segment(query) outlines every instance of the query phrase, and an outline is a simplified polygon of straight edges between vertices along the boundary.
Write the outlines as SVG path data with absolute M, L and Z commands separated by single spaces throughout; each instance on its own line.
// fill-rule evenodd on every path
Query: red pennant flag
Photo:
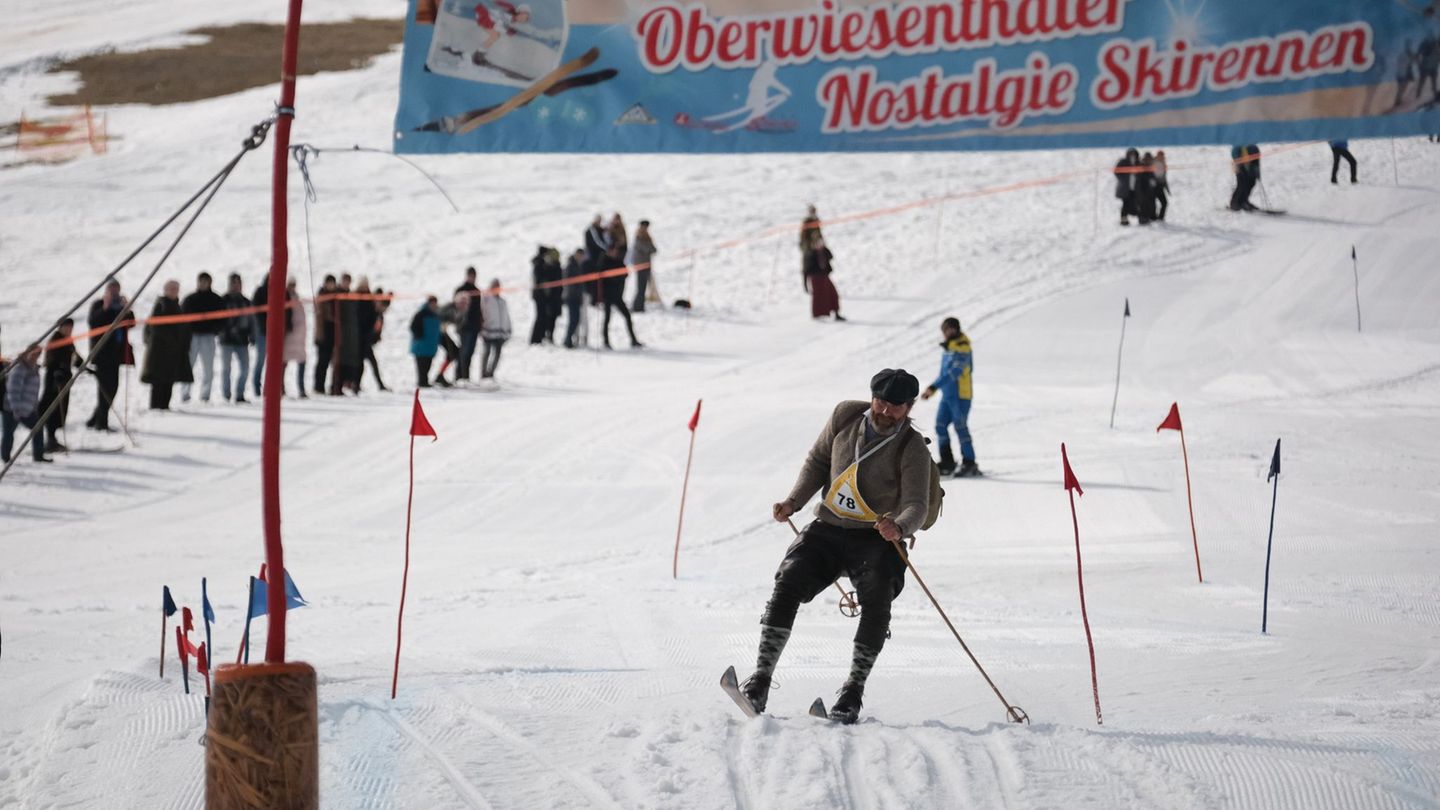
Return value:
M 697 400 L 696 408 L 688 424 L 689 431 L 695 431 L 699 422 L 701 411 L 703 400 Z
M 1074 490 L 1078 494 L 1083 496 L 1083 490 L 1071 467 L 1069 462 L 1065 444 L 1062 442 L 1062 458 L 1064 487 L 1067 491 Z
M 1172 406 L 1165 420 L 1157 427 L 1157 433 L 1161 430 L 1167 429 L 1179 431 L 1183 430 L 1180 415 L 1178 409 L 1178 403 L 1172 403 Z
M 432 441 L 438 441 L 438 435 L 424 413 L 420 401 L 418 389 L 415 394 L 412 412 L 412 419 L 409 433 L 412 437 L 417 436 L 427 436 L 432 437 Z
M 208 657 L 205 644 L 202 642 L 199 647 L 193 653 L 197 662 L 197 673 L 209 675 Z
M 183 632 L 187 634 L 194 630 L 192 610 L 188 607 L 182 607 L 183 625 Z

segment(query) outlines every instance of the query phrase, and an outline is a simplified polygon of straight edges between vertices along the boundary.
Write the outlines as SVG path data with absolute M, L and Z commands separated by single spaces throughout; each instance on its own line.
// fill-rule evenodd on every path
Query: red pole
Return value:
M 1185 442 L 1183 426 L 1180 430 L 1182 445 L 1182 456 L 1184 460 L 1187 488 L 1187 503 L 1189 507 L 1189 512 L 1197 570 L 1197 577 L 1202 584 L 1203 578 L 1198 550 L 1198 538 L 1196 534 L 1193 505 L 1191 493 L 1190 473 L 1188 467 L 1188 453 Z
M 398 670 L 400 658 L 402 629 L 403 625 L 403 612 L 408 584 L 408 571 L 410 560 L 410 545 L 411 519 L 413 500 L 413 483 L 414 477 L 413 468 L 415 435 L 411 434 L 409 464 L 410 488 L 407 500 L 407 508 L 405 550 L 404 568 L 402 576 L 402 593 L 400 599 L 399 613 L 397 619 L 397 636 L 395 660 L 392 681 L 392 700 L 396 698 L 398 687 Z
M 285 660 L 286 601 L 283 583 L 284 562 L 280 522 L 280 495 L 279 480 L 281 396 L 283 385 L 284 306 L 288 261 L 287 238 L 287 164 L 291 125 L 294 117 L 295 84 L 302 0 L 290 0 L 284 38 L 281 75 L 281 92 L 274 134 L 275 148 L 272 169 L 272 261 L 268 283 L 267 329 L 276 339 L 267 339 L 262 438 L 262 494 L 266 560 L 270 570 L 283 572 L 279 585 L 268 589 L 268 630 L 266 662 L 281 663 Z
M 1088 617 L 1083 586 L 1083 576 L 1074 491 L 1070 490 L 1069 495 L 1076 545 L 1077 567 L 1077 578 L 1079 582 L 1079 591 L 1082 620 L 1086 635 L 1092 679 L 1092 688 L 1096 713 L 1097 725 L 1103 725 L 1101 709 L 1098 693 L 1098 681 L 1092 635 L 1088 622 Z
M 677 533 L 672 564 L 672 578 L 678 578 L 678 557 L 686 498 L 688 493 L 688 480 L 690 476 L 695 440 L 695 432 L 692 428 L 686 469 L 682 489 L 682 497 L 677 528 Z

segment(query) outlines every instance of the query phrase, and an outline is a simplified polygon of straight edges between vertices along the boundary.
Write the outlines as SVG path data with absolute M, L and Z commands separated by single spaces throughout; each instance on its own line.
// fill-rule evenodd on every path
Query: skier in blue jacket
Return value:
M 941 457 L 938 466 L 942 475 L 954 473 L 956 477 L 970 477 L 983 475 L 976 462 L 974 449 L 967 423 L 971 406 L 973 359 L 970 339 L 963 333 L 959 320 L 951 316 L 944 320 L 941 327 L 944 339 L 940 345 L 943 351 L 940 374 L 920 397 L 927 400 L 939 391 L 941 399 L 936 418 L 936 429 Z M 950 428 L 952 424 L 959 439 L 961 451 L 961 463 L 957 471 L 951 447 Z

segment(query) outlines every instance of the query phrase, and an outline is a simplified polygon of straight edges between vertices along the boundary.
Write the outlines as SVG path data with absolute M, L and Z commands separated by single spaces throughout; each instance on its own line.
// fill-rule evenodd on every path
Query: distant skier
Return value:
M 893 601 L 904 586 L 905 563 L 893 543 L 916 532 L 926 520 L 930 490 L 930 459 L 923 441 L 913 433 L 908 417 L 920 384 L 903 369 L 884 369 L 871 378 L 871 402 L 845 401 L 836 406 L 808 454 L 790 494 L 771 509 L 774 520 L 784 523 L 823 488 L 825 500 L 815 508 L 815 518 L 789 547 L 776 573 L 774 588 L 762 618 L 756 670 L 744 683 L 741 691 L 758 713 L 765 710 L 775 667 L 790 636 L 800 604 L 809 602 L 842 575 L 849 576 L 862 610 L 855 636 L 850 674 L 842 686 L 829 718 L 848 724 L 857 721 L 867 680 L 887 637 Z
M 1232 148 L 1232 169 L 1236 177 L 1236 186 L 1229 205 L 1230 211 L 1254 211 L 1259 210 L 1249 199 L 1254 188 L 1261 178 L 1260 151 L 1258 145 L 1237 145 Z
M 1332 166 L 1331 183 L 1338 184 L 1338 175 L 1342 158 L 1349 163 L 1351 185 L 1357 183 L 1357 161 L 1348 148 L 1348 140 L 1341 139 L 1328 142 L 1333 156 Z
M 800 227 L 799 245 L 802 255 L 807 254 L 813 249 L 813 244 L 816 239 L 822 238 L 821 222 L 815 204 L 810 204 L 807 208 L 807 214 Z
M 938 392 L 942 395 L 936 418 L 936 431 L 940 455 L 938 466 L 942 474 L 947 475 L 954 473 L 956 477 L 976 477 L 983 474 L 978 467 L 968 423 L 972 400 L 972 383 L 973 357 L 970 340 L 963 332 L 958 318 L 948 317 L 942 323 L 942 361 L 939 375 L 920 397 L 927 400 Z M 950 429 L 952 425 L 960 442 L 961 464 L 958 471 L 951 447 Z

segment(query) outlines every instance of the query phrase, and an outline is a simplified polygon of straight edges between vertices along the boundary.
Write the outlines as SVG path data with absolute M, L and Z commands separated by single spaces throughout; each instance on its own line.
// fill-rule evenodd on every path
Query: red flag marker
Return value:
M 1078 518 L 1076 514 L 1075 497 L 1077 493 L 1083 496 L 1083 490 L 1070 465 L 1065 445 L 1061 443 L 1064 487 L 1068 492 L 1072 514 L 1072 523 L 1074 527 L 1077 561 L 1077 572 L 1082 620 L 1086 635 L 1089 653 L 1093 692 L 1097 725 L 1103 725 L 1100 701 L 1098 693 L 1098 680 L 1093 642 L 1088 620 L 1083 584 L 1083 575 L 1078 528 Z
M 402 577 L 402 589 L 397 620 L 397 637 L 395 658 L 392 679 L 392 700 L 396 698 L 398 690 L 398 673 L 403 631 L 403 612 L 408 586 L 408 571 L 410 560 L 410 544 L 414 481 L 414 455 L 415 437 L 420 436 L 429 436 L 434 441 L 438 441 L 438 435 L 426 416 L 420 402 L 419 389 L 414 396 L 410 429 L 409 468 L 409 489 L 407 501 L 404 566 Z
M 177 626 L 175 629 L 177 652 L 182 667 L 183 679 L 185 694 L 189 695 L 189 685 L 188 680 L 189 674 L 187 650 L 182 628 Z
M 688 423 L 688 428 L 691 433 L 687 462 L 682 489 L 682 496 L 677 527 L 677 533 L 672 563 L 672 578 L 678 578 L 678 558 L 685 505 L 688 492 L 688 481 L 690 474 L 694 451 L 695 435 L 699 422 L 703 400 L 698 400 L 694 413 Z
M 1188 451 L 1186 447 L 1183 427 L 1178 409 L 1178 403 L 1172 403 L 1172 407 L 1164 421 L 1157 428 L 1157 432 L 1168 429 L 1180 432 L 1187 489 L 1187 499 L 1197 571 L 1197 577 L 1203 584 L 1203 577 L 1198 550 L 1198 538 L 1196 533 L 1190 477 L 1188 466 Z

